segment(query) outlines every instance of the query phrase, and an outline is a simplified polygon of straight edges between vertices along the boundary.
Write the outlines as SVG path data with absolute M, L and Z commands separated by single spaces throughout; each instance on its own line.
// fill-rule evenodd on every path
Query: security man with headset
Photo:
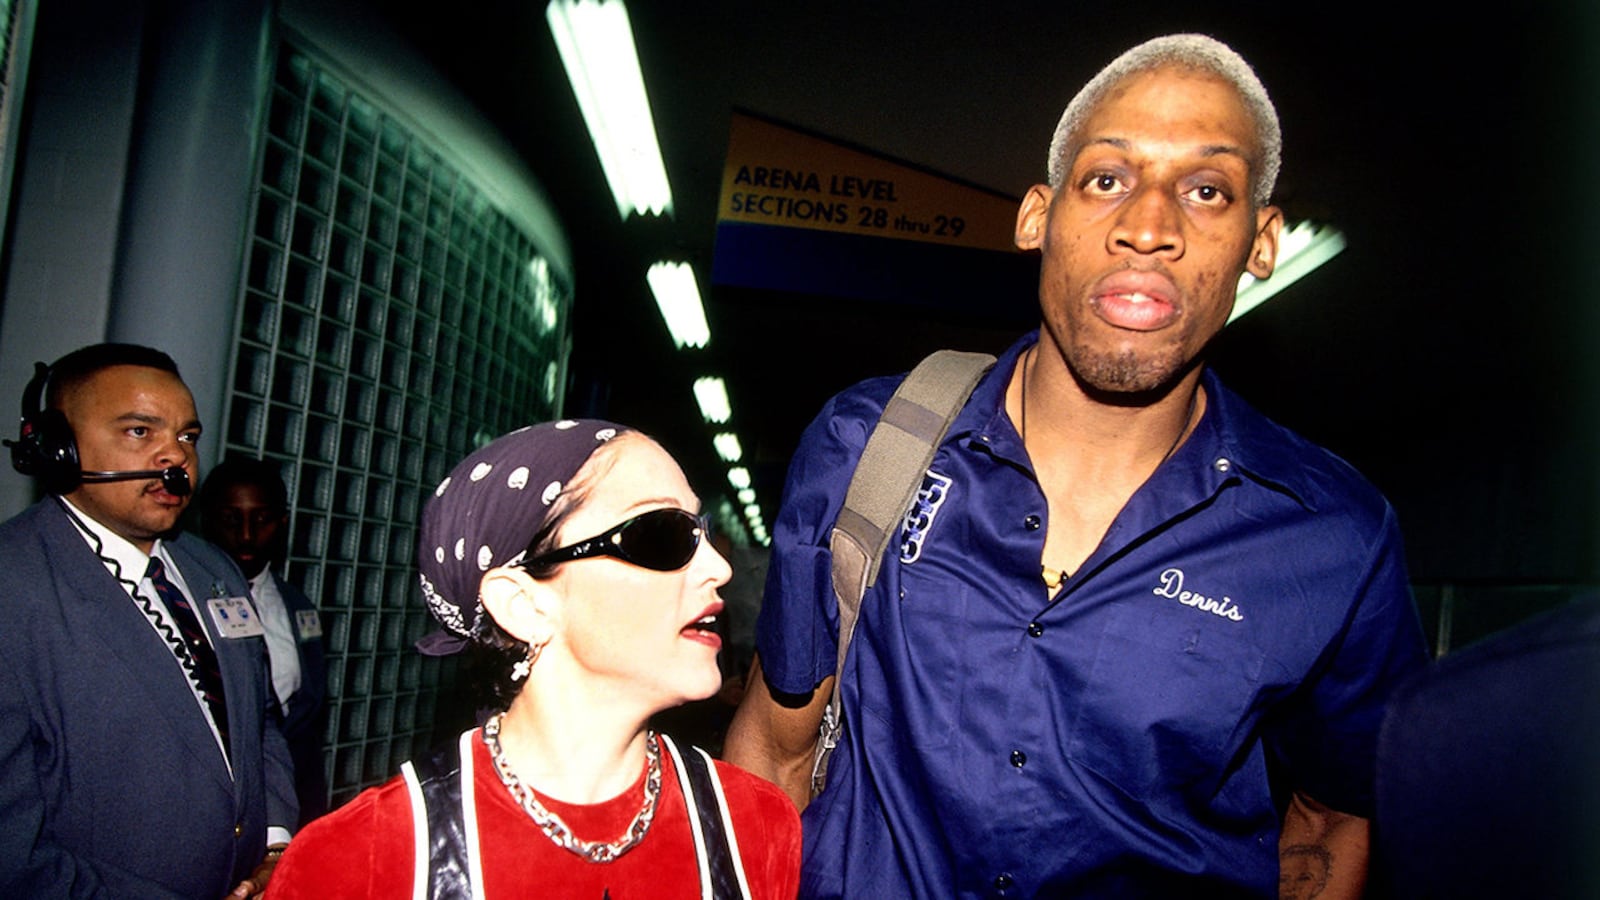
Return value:
M 48 496 L 0 527 L 0 532 L 0 831 L 0 896 L 245 897 L 261 893 L 297 817 L 289 753 L 276 721 L 262 631 L 239 570 L 217 548 L 175 530 L 197 473 L 198 420 L 193 399 L 170 356 L 150 348 L 123 343 L 85 346 L 38 370 L 23 394 L 21 436 L 10 442 L 15 469 L 38 480 Z

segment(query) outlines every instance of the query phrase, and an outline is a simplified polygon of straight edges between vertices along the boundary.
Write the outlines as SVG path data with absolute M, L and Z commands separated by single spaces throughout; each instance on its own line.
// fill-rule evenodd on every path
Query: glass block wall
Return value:
M 8 124 L 12 118 L 10 104 L 17 73 L 13 72 L 14 52 L 20 36 L 18 31 L 22 23 L 20 6 L 23 0 L 0 0 L 0 141 L 5 141 L 5 146 L 0 146 L 0 151 L 8 153 L 10 139 Z
M 491 205 L 442 150 L 302 48 L 285 43 L 276 63 L 237 327 L 224 452 L 279 460 L 290 489 L 292 516 L 288 576 L 318 602 L 330 648 L 329 774 L 334 804 L 393 774 L 402 762 L 433 743 L 435 717 L 457 721 L 464 711 L 437 708 L 456 671 L 451 663 L 421 658 L 410 645 L 433 628 L 417 589 L 414 528 L 422 501 L 455 462 L 494 435 L 559 413 L 570 291 L 554 277 L 531 238 Z
M 17 22 L 17 4 L 20 0 L 0 0 L 0 101 L 9 92 L 10 82 L 9 73 L 12 47 L 14 46 L 14 32 Z

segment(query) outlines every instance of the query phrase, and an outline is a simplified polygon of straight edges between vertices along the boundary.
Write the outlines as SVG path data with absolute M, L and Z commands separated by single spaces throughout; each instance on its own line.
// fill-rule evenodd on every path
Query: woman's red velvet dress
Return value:
M 645 839 L 612 863 L 595 864 L 555 845 L 514 800 L 498 776 L 480 732 L 472 742 L 485 897 L 562 897 L 617 900 L 700 897 L 699 870 L 685 802 L 670 754 L 662 752 L 662 788 L 655 816 Z M 407 898 L 413 897 L 414 847 L 412 806 L 404 780 L 399 777 L 361 794 L 346 806 L 314 822 L 295 837 L 273 875 L 267 895 L 269 899 L 346 897 Z M 777 787 L 735 767 L 716 762 L 753 900 L 790 900 L 797 894 L 801 839 L 798 814 L 791 800 Z M 540 802 L 567 823 L 579 839 L 609 841 L 621 836 L 643 804 L 644 771 L 633 786 L 618 797 L 594 805 L 571 805 L 539 795 Z

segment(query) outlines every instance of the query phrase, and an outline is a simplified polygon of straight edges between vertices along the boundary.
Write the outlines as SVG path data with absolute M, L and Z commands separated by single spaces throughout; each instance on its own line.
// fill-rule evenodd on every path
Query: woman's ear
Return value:
M 497 567 L 486 572 L 480 581 L 480 595 L 484 609 L 507 634 L 530 645 L 541 646 L 548 641 L 553 633 L 559 605 L 550 586 L 540 582 L 519 567 Z

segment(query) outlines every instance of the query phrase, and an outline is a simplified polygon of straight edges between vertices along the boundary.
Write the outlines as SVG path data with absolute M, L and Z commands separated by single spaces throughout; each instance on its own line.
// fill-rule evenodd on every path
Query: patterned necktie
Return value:
M 192 605 L 182 591 L 166 577 L 162 561 L 152 556 L 146 573 L 179 629 L 193 665 L 193 672 L 218 730 L 224 748 L 229 748 L 226 706 L 220 669 L 215 651 L 207 639 Z

